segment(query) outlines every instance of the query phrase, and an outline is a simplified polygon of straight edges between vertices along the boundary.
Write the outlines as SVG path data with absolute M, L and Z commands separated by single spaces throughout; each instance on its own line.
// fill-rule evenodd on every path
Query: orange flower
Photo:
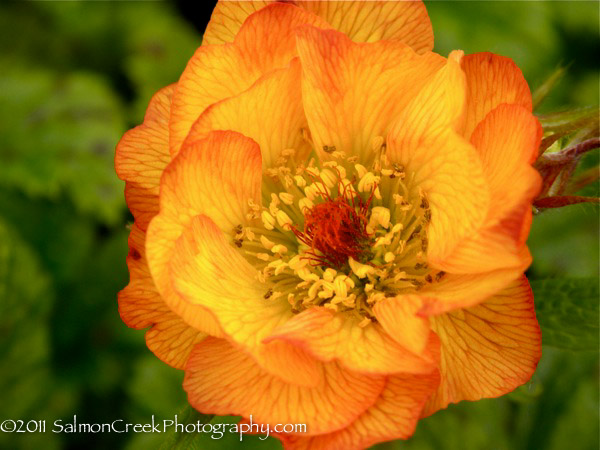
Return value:
M 531 202 L 540 189 L 540 177 L 532 167 L 541 137 L 541 126 L 531 113 L 531 91 L 513 61 L 496 55 L 452 53 L 447 59 L 431 52 L 434 38 L 424 5 L 414 2 L 308 2 L 280 3 L 227 1 L 217 4 L 203 41 L 178 82 L 155 94 L 142 125 L 128 132 L 117 146 L 116 169 L 126 184 L 126 199 L 135 219 L 130 238 L 130 283 L 119 295 L 121 317 L 130 327 L 147 328 L 147 346 L 166 363 L 186 371 L 184 386 L 192 406 L 205 413 L 239 415 L 265 424 L 307 423 L 307 433 L 280 435 L 287 448 L 363 448 L 384 440 L 411 437 L 418 419 L 456 402 L 503 395 L 530 379 L 540 357 L 540 337 L 531 291 L 523 273 L 531 261 L 525 242 L 531 221 Z

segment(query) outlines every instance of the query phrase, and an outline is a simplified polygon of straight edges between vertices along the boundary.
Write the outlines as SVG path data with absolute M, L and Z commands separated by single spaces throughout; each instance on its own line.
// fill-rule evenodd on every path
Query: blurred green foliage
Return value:
M 157 420 L 172 419 L 177 412 L 184 418 L 186 401 L 181 385 L 183 374 L 159 362 L 146 348 L 142 333 L 127 329 L 118 316 L 116 294 L 126 283 L 127 223 L 131 220 L 123 201 L 123 184 L 115 176 L 113 166 L 114 148 L 123 131 L 140 122 L 149 99 L 158 88 L 176 81 L 200 40 L 200 34 L 171 2 L 7 2 L 0 4 L 0 304 L 0 419 L 71 419 L 75 413 L 81 422 L 102 423 L 120 419 L 133 423 L 147 423 L 154 414 Z M 598 280 L 569 282 L 571 290 L 554 297 L 557 286 L 548 281 L 535 285 L 541 322 L 545 327 L 544 342 L 567 349 L 546 347 L 533 381 L 503 398 L 456 405 L 421 422 L 413 439 L 407 443 L 386 443 L 377 448 L 436 449 L 598 449 Z M 598 2 L 427 2 L 436 35 L 436 50 L 444 55 L 456 47 L 468 52 L 491 51 L 513 57 L 534 89 L 561 63 L 569 68 L 540 110 L 546 111 L 598 104 Z M 598 208 L 590 205 L 576 205 L 536 216 L 529 242 L 535 261 L 528 274 L 531 279 L 599 276 Z M 154 434 L 0 434 L 0 448 L 158 448 L 164 444 L 185 449 L 190 444 L 179 437 Z M 277 441 L 227 435 L 218 441 L 204 434 L 193 445 L 194 449 L 279 448 Z M 598 155 L 587 156 L 582 168 L 598 166 Z M 233 423 L 236 418 L 217 418 L 212 421 Z M 588 188 L 588 196 L 598 192 L 597 185 Z M 584 328 L 595 330 L 595 340 Z M 593 349 L 574 352 L 572 348 Z

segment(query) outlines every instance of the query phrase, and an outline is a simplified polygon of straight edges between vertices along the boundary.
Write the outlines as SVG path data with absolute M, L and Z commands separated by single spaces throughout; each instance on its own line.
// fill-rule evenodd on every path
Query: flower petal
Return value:
M 542 129 L 540 123 L 530 111 L 518 105 L 502 104 L 491 111 L 478 125 L 472 135 L 471 142 L 477 149 L 482 161 L 491 196 L 490 209 L 487 220 L 488 224 L 497 222 L 520 205 L 526 203 L 530 204 L 538 193 L 541 186 L 541 178 L 539 174 L 530 164 L 538 157 L 538 150 L 542 136 Z
M 528 257 L 523 259 L 521 250 L 529 230 L 531 211 L 531 203 L 541 188 L 541 178 L 538 172 L 531 167 L 531 162 L 536 158 L 542 132 L 539 122 L 530 112 L 521 106 L 502 104 L 493 110 L 480 122 L 471 138 L 471 142 L 477 149 L 483 164 L 484 173 L 490 192 L 490 207 L 482 229 L 465 238 L 443 261 L 438 261 L 435 267 L 453 273 L 480 273 L 500 269 L 519 267 L 525 270 L 530 262 Z
M 433 30 L 424 4 L 420 1 L 371 1 L 367 2 L 351 1 L 301 1 L 296 1 L 297 5 L 310 11 L 322 17 L 335 29 L 345 34 L 354 42 L 373 42 L 381 40 L 395 40 L 403 42 L 413 48 L 418 54 L 433 50 Z
M 129 246 L 130 250 L 127 260 L 130 276 L 130 282 L 119 294 L 119 310 L 122 320 L 130 327 L 140 329 L 151 327 L 146 333 L 146 342 L 151 351 L 164 362 L 178 369 L 184 368 L 192 348 L 206 336 L 204 334 L 186 324 L 168 308 L 156 289 L 148 268 L 144 247 L 146 234 L 138 225 L 134 223 L 129 238 Z
M 433 32 L 425 6 L 421 1 L 365 2 L 333 1 L 313 1 L 294 1 L 295 5 L 305 9 L 326 20 L 333 28 L 346 34 L 355 42 L 371 42 L 379 40 L 396 40 L 406 43 L 418 52 L 430 51 L 433 47 Z M 235 36 L 248 16 L 271 2 L 267 1 L 226 1 L 220 0 L 214 9 L 203 39 L 203 44 L 220 44 L 233 41 Z
M 205 139 L 185 147 L 165 170 L 161 181 L 160 204 L 160 213 L 150 222 L 146 247 L 150 269 L 158 290 L 169 307 L 179 314 L 184 303 L 173 290 L 168 267 L 176 241 L 195 216 L 202 214 L 208 215 L 223 230 L 229 233 L 239 224 L 247 223 L 248 199 L 260 204 L 261 164 L 260 150 L 253 141 L 237 133 L 231 132 L 213 132 Z M 211 314 L 198 307 L 197 313 L 183 317 L 186 322 L 202 331 L 214 335 L 221 335 L 221 331 Z
M 192 142 L 204 137 L 212 130 L 230 130 L 239 132 L 255 140 L 261 148 L 263 168 L 272 167 L 283 149 L 295 149 L 300 162 L 310 153 L 310 147 L 303 137 L 302 130 L 308 128 L 303 110 L 300 83 L 300 65 L 298 60 L 294 58 L 288 68 L 275 70 L 262 77 L 249 89 L 238 95 L 214 104 L 205 110 L 194 124 L 185 142 Z
M 309 24 L 326 27 L 327 23 L 315 15 L 289 4 L 274 3 L 251 15 L 243 24 L 233 43 L 220 46 L 203 46 L 198 49 L 188 64 L 178 83 L 173 99 L 173 109 L 170 122 L 170 145 L 171 153 L 176 154 L 194 122 L 207 107 L 216 102 L 238 94 L 250 87 L 261 76 L 274 69 L 286 67 L 297 54 L 296 50 L 294 30 L 299 26 Z
M 115 166 L 118 176 L 126 182 L 126 201 L 138 225 L 145 231 L 150 219 L 157 213 L 158 205 L 159 180 L 164 169 L 171 160 L 168 144 L 168 122 L 170 111 L 171 97 L 176 85 L 170 85 L 157 92 L 150 101 L 143 123 L 126 133 L 117 145 L 115 157 Z
M 169 265 L 173 285 L 182 300 L 176 311 L 185 319 L 192 320 L 197 309 L 207 308 L 216 317 L 227 338 L 244 351 L 251 354 L 258 364 L 269 372 L 295 384 L 313 385 L 319 382 L 319 364 L 304 351 L 285 342 L 278 342 L 271 345 L 262 342 L 271 330 L 283 324 L 293 316 L 286 298 L 264 298 L 269 286 L 258 282 L 256 269 L 245 260 L 226 239 L 224 233 L 206 216 L 201 215 L 194 218 L 177 242 Z
M 465 80 L 458 61 L 460 53 L 452 53 L 445 67 L 438 72 L 398 118 L 388 136 L 388 155 L 391 160 L 403 165 L 412 181 L 411 188 L 426 195 L 431 208 L 431 221 L 428 228 L 428 261 L 433 265 L 440 263 L 461 241 L 483 225 L 489 204 L 489 193 L 485 181 L 481 162 L 473 146 L 458 135 L 454 130 L 461 123 L 465 94 Z
M 387 334 L 379 324 L 373 323 L 361 328 L 357 325 L 361 320 L 352 316 L 333 312 L 321 307 L 314 307 L 295 316 L 279 328 L 274 330 L 265 342 L 283 340 L 304 349 L 320 360 L 328 362 L 336 360 L 349 370 L 373 374 L 406 373 L 431 373 L 437 363 L 436 337 L 431 334 L 426 350 L 420 355 L 416 355 L 406 350 Z
M 293 450 L 358 450 L 367 448 L 379 442 L 396 439 L 407 439 L 413 434 L 425 403 L 439 384 L 440 379 L 439 372 L 435 371 L 427 375 L 397 375 L 388 377 L 385 388 L 375 404 L 366 411 L 354 422 L 348 427 L 333 433 L 310 437 L 284 435 L 280 436 L 286 449 Z
M 421 354 L 425 349 L 429 338 L 430 330 L 429 319 L 425 317 L 417 315 L 422 306 L 422 302 L 420 297 L 416 295 L 402 295 L 394 298 L 386 298 L 376 303 L 373 310 L 378 321 L 389 335 L 404 348 L 416 354 Z
M 485 273 L 473 274 L 445 274 L 440 281 L 424 286 L 418 293 L 424 303 L 419 314 L 428 316 L 441 314 L 458 309 L 475 306 L 509 285 L 520 277 L 524 270 L 523 266 L 509 269 L 497 270 Z M 522 252 L 521 259 L 528 262 L 525 267 L 531 262 L 531 257 L 526 247 Z
M 235 37 L 245 20 L 252 14 L 267 5 L 274 1 L 248 0 L 237 1 L 233 0 L 219 0 L 214 8 L 209 22 L 204 33 L 202 45 L 215 45 L 233 42 Z
M 304 27 L 298 30 L 298 50 L 303 70 L 302 90 L 305 110 L 315 147 L 320 153 L 324 146 L 333 146 L 351 155 L 359 155 L 365 165 L 372 156 L 372 140 L 377 136 L 385 136 L 391 123 L 442 65 L 444 59 L 432 53 L 419 56 L 409 47 L 402 43 L 393 41 L 384 41 L 368 44 L 356 44 L 343 34 L 332 30 L 326 31 L 310 27 Z
M 260 75 L 254 66 L 249 56 L 243 54 L 234 44 L 227 44 L 222 46 L 203 46 L 198 48 L 188 63 L 178 82 L 173 97 L 169 126 L 169 142 L 170 152 L 174 157 L 178 152 L 193 123 L 204 110 L 213 103 L 237 94 L 248 88 Z
M 432 321 L 432 327 L 439 335 L 442 342 L 441 383 L 436 393 L 428 403 L 425 414 L 428 415 L 453 403 L 463 400 L 477 400 L 483 398 L 497 397 L 507 393 L 529 380 L 535 369 L 541 355 L 541 333 L 535 314 L 532 291 L 527 280 L 524 276 L 509 287 L 477 306 L 434 317 Z
M 491 53 L 485 52 L 465 56 L 462 60 L 462 67 L 466 75 L 467 85 L 467 102 L 463 134 L 466 139 L 470 139 L 472 133 L 481 120 L 491 111 L 502 103 L 515 104 L 520 105 L 531 112 L 532 108 L 532 99 L 528 85 L 516 64 L 509 58 Z
M 307 425 L 307 433 L 312 434 L 327 433 L 346 427 L 375 402 L 385 383 L 385 377 L 370 377 L 343 370 L 335 364 L 327 364 L 323 366 L 322 374 L 319 384 L 313 387 L 303 387 L 289 384 L 261 369 L 251 358 L 222 339 L 208 338 L 194 348 L 188 364 L 184 384 L 191 405 L 200 411 L 220 415 L 240 415 L 248 417 L 252 414 L 254 422 L 270 424 L 302 423 Z

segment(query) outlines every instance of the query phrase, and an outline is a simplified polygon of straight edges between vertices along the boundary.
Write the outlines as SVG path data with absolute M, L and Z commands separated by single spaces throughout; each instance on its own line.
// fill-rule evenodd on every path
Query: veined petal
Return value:
M 300 65 L 298 59 L 293 59 L 288 68 L 275 70 L 262 77 L 249 89 L 238 95 L 214 104 L 205 110 L 194 124 L 185 142 L 192 142 L 204 137 L 212 130 L 230 130 L 239 132 L 251 138 L 258 143 L 261 149 L 263 169 L 274 165 L 282 150 L 287 149 L 296 149 L 298 160 L 303 161 L 310 151 L 310 147 L 303 137 L 302 130 L 308 128 L 302 105 L 300 82 Z
M 426 407 L 425 416 L 454 403 L 463 400 L 477 400 L 482 398 L 495 397 L 508 393 L 529 380 L 535 369 L 541 355 L 541 332 L 535 316 L 532 290 L 524 276 L 509 287 L 477 306 L 462 310 L 456 311 L 432 318 L 432 326 L 442 341 L 441 385 Z
M 169 265 L 172 284 L 182 300 L 180 307 L 176 309 L 184 319 L 192 320 L 198 307 L 208 309 L 217 319 L 227 338 L 243 351 L 250 354 L 262 368 L 293 384 L 314 385 L 320 381 L 319 364 L 303 350 L 283 342 L 266 345 L 261 342 L 270 332 L 291 318 L 292 314 L 286 298 L 265 298 L 268 286 L 257 281 L 257 271 L 230 244 L 221 230 L 206 216 L 201 215 L 194 218 L 177 242 Z
M 145 188 L 138 185 L 137 183 L 128 181 L 125 185 L 125 197 L 126 203 L 132 214 L 135 222 L 142 230 L 146 230 L 152 218 L 158 214 L 159 210 L 159 196 L 154 188 Z
M 172 95 L 175 85 L 170 85 L 160 90 L 152 97 L 142 124 L 127 132 L 117 145 L 115 157 L 115 166 L 118 176 L 126 182 L 126 201 L 138 225 L 145 231 L 150 220 L 158 211 L 158 196 L 160 176 L 171 159 L 168 144 L 168 122 Z
M 418 52 L 430 51 L 433 47 L 433 32 L 425 6 L 421 1 L 371 1 L 367 2 L 331 1 L 294 1 L 295 5 L 307 10 L 324 19 L 335 29 L 346 34 L 355 42 L 370 42 L 380 40 L 397 40 L 405 43 Z M 235 36 L 248 16 L 271 2 L 267 1 L 226 1 L 220 0 L 214 9 L 203 39 L 203 44 L 220 44 L 233 41 Z
M 366 448 L 379 442 L 396 439 L 407 439 L 413 434 L 425 403 L 438 386 L 440 379 L 439 373 L 435 371 L 427 375 L 397 375 L 388 377 L 385 388 L 376 403 L 372 406 L 348 427 L 336 432 L 312 437 L 292 436 L 286 435 L 281 437 L 286 449 L 295 450 L 358 450 Z
M 392 298 L 386 298 L 376 303 L 373 309 L 376 317 L 378 321 L 389 335 L 404 348 L 416 354 L 420 354 L 425 350 L 429 337 L 430 331 L 429 318 L 417 315 L 423 305 L 420 297 L 416 295 L 403 295 Z
M 467 84 L 467 102 L 463 134 L 466 139 L 470 139 L 472 132 L 488 113 L 499 105 L 503 103 L 520 105 L 531 112 L 532 108 L 532 100 L 529 88 L 520 70 L 510 58 L 505 57 L 491 53 L 485 52 L 465 56 L 462 60 L 461 64 L 466 76 Z
M 469 274 L 445 274 L 440 281 L 425 286 L 419 291 L 419 295 L 422 299 L 423 305 L 419 313 L 426 316 L 439 315 L 453 310 L 475 306 L 491 296 L 505 288 L 520 277 L 531 261 L 531 256 L 527 248 L 523 248 L 520 255 L 525 266 L 496 270 L 487 273 Z
M 292 58 L 297 56 L 296 41 L 296 29 L 304 24 L 326 29 L 332 28 L 323 19 L 305 10 L 288 3 L 273 3 L 248 17 L 235 37 L 234 43 L 243 53 L 251 56 L 254 64 L 262 74 L 274 69 L 287 66 Z
M 531 203 L 541 187 L 541 178 L 538 172 L 531 167 L 531 162 L 536 158 L 542 132 L 539 122 L 530 112 L 521 106 L 502 104 L 493 110 L 480 122 L 470 140 L 479 153 L 490 192 L 490 206 L 483 228 L 466 237 L 444 260 L 436 262 L 436 267 L 445 271 L 455 273 L 478 273 L 520 266 L 524 271 L 530 262 L 528 257 L 523 260 L 521 251 L 528 233 L 531 215 Z
M 424 4 L 420 1 L 370 1 L 366 2 L 354 1 L 301 1 L 296 1 L 297 5 L 310 11 L 322 17 L 335 29 L 345 34 L 354 42 L 373 42 L 381 40 L 393 40 L 403 42 L 419 53 L 424 53 L 433 49 L 433 30 Z
M 437 363 L 437 341 L 434 335 L 430 335 L 427 349 L 420 355 L 416 355 L 402 347 L 384 331 L 380 324 L 373 323 L 361 328 L 358 324 L 360 320 L 344 313 L 334 313 L 322 307 L 314 307 L 295 316 L 279 328 L 274 330 L 265 342 L 282 340 L 304 349 L 320 360 L 328 362 L 336 360 L 349 370 L 365 373 L 375 374 L 406 373 L 431 373 Z
M 412 101 L 398 118 L 388 136 L 388 155 L 391 160 L 404 166 L 411 181 L 412 189 L 418 190 L 426 196 L 431 208 L 431 220 L 428 231 L 428 261 L 433 265 L 438 264 L 446 258 L 459 243 L 483 225 L 489 205 L 489 193 L 486 185 L 481 163 L 474 147 L 458 135 L 455 130 L 462 120 L 465 95 L 465 79 L 459 64 L 460 53 L 454 52 L 449 58 L 445 67 L 436 74 Z
M 284 67 L 297 55 L 294 30 L 301 25 L 308 24 L 327 27 L 326 22 L 314 15 L 290 4 L 276 3 L 266 7 L 248 17 L 237 34 L 232 44 L 200 47 L 190 61 L 178 83 L 173 99 L 173 107 L 170 123 L 170 152 L 176 154 L 194 122 L 207 107 L 216 102 L 238 94 L 250 87 L 258 78 L 272 70 Z
M 524 203 L 530 203 L 538 193 L 541 186 L 541 178 L 538 172 L 531 167 L 531 163 L 537 159 L 538 151 L 542 136 L 542 129 L 540 123 L 530 111 L 518 105 L 501 104 L 490 112 L 478 125 L 472 135 L 471 142 L 477 149 L 482 161 L 484 172 L 490 191 L 490 208 L 487 219 L 487 224 L 493 224 L 506 217 L 508 213 Z
M 298 50 L 303 70 L 302 90 L 305 110 L 315 148 L 322 156 L 326 156 L 322 150 L 326 145 L 344 151 L 349 155 L 358 155 L 365 164 L 373 158 L 372 142 L 375 137 L 386 135 L 392 122 L 443 64 L 444 59 L 432 53 L 417 55 L 408 45 L 393 41 L 384 41 L 368 44 L 356 44 L 343 34 L 332 30 L 326 31 L 310 27 L 304 27 L 298 30 Z
M 130 251 L 127 259 L 127 263 L 130 275 L 130 282 L 119 294 L 119 310 L 122 320 L 129 326 L 137 329 L 152 328 L 146 332 L 146 341 L 149 348 L 164 362 L 178 369 L 183 369 L 193 347 L 204 338 L 204 334 L 186 324 L 168 308 L 156 289 L 148 268 L 144 247 L 146 234 L 138 225 L 133 224 L 129 238 L 129 245 Z
M 251 199 L 260 205 L 261 161 L 260 150 L 253 141 L 237 133 L 231 132 L 213 132 L 205 139 L 185 147 L 165 170 L 161 181 L 160 204 L 160 213 L 152 221 L 149 227 L 146 247 L 150 269 L 158 290 L 169 307 L 179 314 L 184 304 L 181 299 L 173 290 L 168 268 L 176 241 L 191 222 L 194 217 L 200 214 L 208 215 L 221 229 L 231 233 L 236 226 L 247 222 L 246 215 L 249 209 L 248 200 Z M 186 322 L 204 332 L 220 336 L 221 330 L 210 313 L 198 306 L 196 314 L 181 315 Z
M 241 415 L 247 417 L 252 415 L 255 422 L 273 425 L 280 423 L 306 423 L 308 434 L 318 434 L 330 432 L 346 427 L 375 402 L 384 387 L 385 377 L 372 377 L 356 374 L 342 369 L 336 364 L 327 364 L 323 366 L 319 384 L 313 387 L 305 387 L 289 384 L 261 369 L 252 358 L 222 339 L 208 338 L 194 349 L 188 363 L 184 384 L 190 402 L 198 411 L 220 415 Z
M 203 36 L 203 45 L 215 45 L 233 42 L 235 37 L 245 20 L 252 14 L 267 5 L 273 3 L 274 0 L 269 0 L 265 1 L 259 0 L 244 0 L 240 1 L 230 0 L 219 0 L 214 8 L 209 22 Z
M 234 44 L 227 44 L 222 46 L 203 46 L 199 47 L 188 63 L 178 82 L 174 93 L 169 124 L 169 142 L 170 152 L 174 157 L 178 152 L 193 123 L 204 110 L 213 103 L 237 94 L 248 88 L 261 75 L 253 65 L 249 55 L 244 55 Z
M 521 273 L 531 264 L 530 254 L 522 249 L 524 244 L 521 231 L 525 221 L 524 210 L 519 211 L 515 211 L 515 215 L 521 215 L 521 226 L 516 230 L 518 217 L 514 217 L 515 224 L 508 226 L 503 221 L 495 225 L 486 227 L 474 232 L 458 244 L 451 253 L 442 260 L 431 265 L 437 269 L 454 274 L 478 274 L 500 270 L 518 269 Z

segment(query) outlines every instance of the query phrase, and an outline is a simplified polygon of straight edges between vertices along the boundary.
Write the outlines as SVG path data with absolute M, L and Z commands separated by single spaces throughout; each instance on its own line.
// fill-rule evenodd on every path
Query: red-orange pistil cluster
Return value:
M 374 193 L 372 193 L 366 202 L 357 194 L 352 195 L 347 187 L 340 180 L 338 184 L 338 197 L 332 198 L 326 189 L 320 190 L 319 194 L 323 202 L 315 204 L 312 208 L 307 208 L 304 212 L 305 219 L 303 232 L 292 226 L 293 231 L 300 241 L 311 247 L 308 258 L 315 265 L 323 265 L 340 270 L 348 262 L 349 256 L 360 262 L 369 252 L 371 237 L 367 231 L 369 207 Z

